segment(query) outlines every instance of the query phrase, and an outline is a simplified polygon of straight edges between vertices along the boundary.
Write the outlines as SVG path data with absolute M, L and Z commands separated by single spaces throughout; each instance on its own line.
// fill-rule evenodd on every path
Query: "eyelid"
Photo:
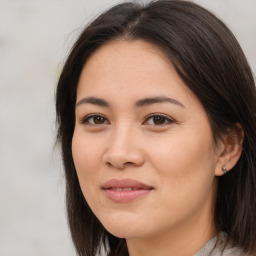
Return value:
M 105 125 L 107 120 L 107 124 L 111 124 L 110 123 L 107 118 L 103 115 L 98 113 L 92 113 L 94 114 L 89 114 L 81 118 L 80 121 L 81 124 L 85 124 L 98 126 L 101 125 Z M 145 117 L 145 121 L 143 121 L 142 125 L 146 125 L 146 123 L 150 118 L 157 117 L 161 117 L 163 118 L 168 122 L 161 125 L 160 123 L 159 125 L 155 124 L 156 127 L 157 126 L 162 126 L 176 122 L 173 119 L 166 115 L 161 113 L 151 113 Z M 95 117 L 100 117 L 104 118 L 104 122 L 103 124 L 92 124 L 88 121 L 92 118 L 94 118 Z M 154 124 L 150 124 L 153 125 L 155 125 Z
M 95 126 L 98 125 L 104 125 L 102 124 L 92 124 L 88 122 L 90 119 L 90 118 L 97 117 L 101 117 L 105 119 L 106 122 L 107 120 L 108 124 L 110 123 L 107 118 L 103 115 L 98 113 L 92 113 L 94 114 L 89 114 L 85 116 L 80 119 L 80 123 L 82 124 L 95 125 Z
M 160 117 L 158 116 L 165 118 L 168 122 L 167 124 L 169 124 L 174 123 L 175 121 L 175 120 L 168 116 L 164 114 L 160 113 L 152 113 L 148 115 L 147 115 L 144 122 L 142 123 L 145 124 L 145 122 L 149 120 L 150 118 L 155 117 Z M 161 126 L 161 125 L 154 125 L 157 126 Z M 166 124 L 163 124 L 162 126 L 165 125 L 166 125 Z

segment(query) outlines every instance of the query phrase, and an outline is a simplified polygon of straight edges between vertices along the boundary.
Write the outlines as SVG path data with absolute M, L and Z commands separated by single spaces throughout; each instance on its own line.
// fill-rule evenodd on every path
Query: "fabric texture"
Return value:
M 239 248 L 234 246 L 231 242 L 228 241 L 228 237 L 226 233 L 222 232 L 221 231 L 218 235 L 210 239 L 194 256 L 251 256 L 256 255 L 256 254 L 250 254 L 243 252 L 243 250 Z

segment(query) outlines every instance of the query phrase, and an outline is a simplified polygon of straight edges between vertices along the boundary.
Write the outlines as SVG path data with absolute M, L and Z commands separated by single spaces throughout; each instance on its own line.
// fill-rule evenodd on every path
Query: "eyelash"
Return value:
M 145 118 L 147 119 L 142 123 L 144 124 L 146 120 L 147 122 L 149 119 L 159 117 L 164 119 L 165 121 L 165 123 L 163 124 L 155 125 L 157 124 L 152 124 L 150 125 L 161 126 L 168 124 L 174 123 L 174 120 L 173 120 L 167 116 L 163 114 L 158 113 L 154 113 L 149 115 Z
M 105 121 L 108 119 L 104 116 L 100 114 L 90 114 L 81 119 L 81 123 L 83 124 L 96 125 L 101 125 L 99 124 L 93 124 L 89 123 L 89 120 L 93 118 L 98 117 L 105 119 Z
M 109 123 L 110 123 L 104 115 L 98 114 L 90 114 L 83 118 L 82 118 L 80 122 L 83 124 L 94 125 L 102 125 L 106 124 L 105 121 L 107 121 L 109 125 Z M 146 120 L 142 123 L 144 126 L 145 122 L 146 122 L 152 118 L 163 118 L 165 123 L 163 124 L 151 124 L 149 125 L 162 126 L 168 124 L 174 123 L 174 120 L 173 120 L 165 115 L 158 113 L 154 113 L 149 115 L 144 119 Z M 104 123 L 102 124 L 97 124 L 93 123 L 93 124 L 88 121 L 93 118 L 97 118 L 95 117 L 99 117 L 104 119 Z

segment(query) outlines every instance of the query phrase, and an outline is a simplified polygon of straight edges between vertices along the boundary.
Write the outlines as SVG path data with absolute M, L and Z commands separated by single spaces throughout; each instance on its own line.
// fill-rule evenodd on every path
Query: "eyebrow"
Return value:
M 177 105 L 182 107 L 185 108 L 185 107 L 182 103 L 175 99 L 163 96 L 160 96 L 156 97 L 152 97 L 139 100 L 135 103 L 135 106 L 138 107 L 142 107 L 158 103 L 169 103 Z
M 142 107 L 158 103 L 169 103 L 177 105 L 182 107 L 185 108 L 185 107 L 182 103 L 175 99 L 163 96 L 158 96 L 156 97 L 152 97 L 141 99 L 135 102 L 134 106 L 138 108 L 138 107 Z M 88 97 L 86 98 L 80 99 L 76 105 L 76 107 L 82 104 L 86 104 L 87 103 L 91 104 L 105 107 L 109 107 L 110 105 L 108 102 L 102 99 L 94 97 Z
M 76 107 L 82 104 L 89 103 L 91 104 L 105 107 L 109 107 L 109 103 L 102 99 L 94 97 L 87 97 L 89 98 L 84 98 L 79 101 L 78 102 L 76 105 Z

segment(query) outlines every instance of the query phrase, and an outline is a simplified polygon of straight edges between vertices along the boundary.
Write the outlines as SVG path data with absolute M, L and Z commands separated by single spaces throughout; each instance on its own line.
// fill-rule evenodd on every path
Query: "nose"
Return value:
M 138 167 L 144 164 L 144 154 L 138 139 L 135 133 L 131 128 L 127 127 L 120 127 L 115 129 L 111 135 L 109 139 L 109 144 L 108 142 L 107 148 L 103 156 L 104 163 L 110 166 L 114 167 L 118 169 L 125 169 L 125 167 L 130 166 Z

